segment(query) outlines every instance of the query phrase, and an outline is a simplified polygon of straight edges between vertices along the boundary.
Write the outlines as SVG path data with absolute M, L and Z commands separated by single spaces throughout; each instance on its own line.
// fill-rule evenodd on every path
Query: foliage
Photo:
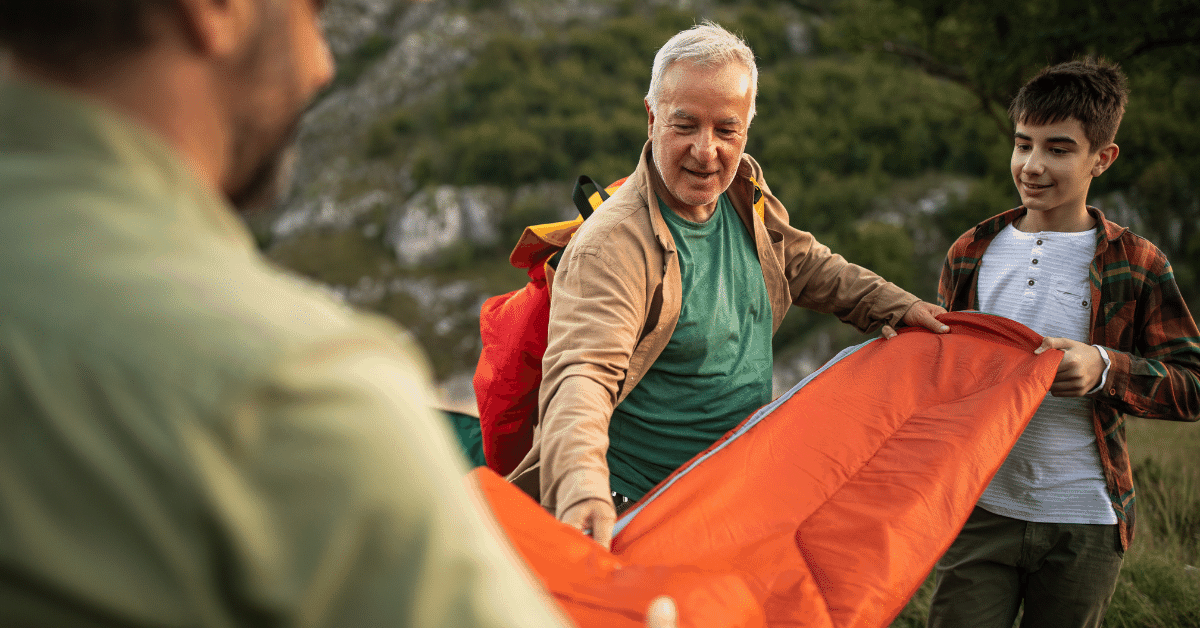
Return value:
M 584 173 L 606 183 L 632 172 L 647 133 L 642 103 L 655 50 L 674 33 L 708 17 L 743 35 L 760 59 L 759 96 L 747 151 L 762 163 L 770 189 L 788 207 L 793 223 L 837 251 L 930 300 L 948 242 L 982 219 L 1018 204 L 1007 168 L 1011 134 L 1004 110 L 1013 92 L 1039 67 L 1086 53 L 1105 55 L 1122 63 L 1130 79 L 1131 101 L 1119 135 L 1120 160 L 1092 185 L 1092 202 L 1164 249 L 1193 312 L 1200 308 L 1200 152 L 1193 149 L 1200 139 L 1200 0 L 1153 0 L 1136 4 L 1074 0 L 1043 4 L 1029 0 L 719 0 L 695 3 L 610 3 L 606 12 L 543 30 L 505 21 L 505 12 L 485 3 L 458 0 L 459 10 L 484 10 L 495 27 L 470 51 L 477 61 L 458 75 L 442 77 L 429 93 L 408 99 L 363 129 L 359 158 L 378 170 L 395 169 L 409 174 L 413 190 L 432 184 L 524 186 L 550 181 L 565 183 Z M 434 276 L 504 266 L 508 249 L 523 225 L 556 219 L 551 208 L 525 204 L 500 217 L 501 243 L 495 247 L 458 247 L 427 272 Z M 368 241 L 369 254 L 353 255 L 311 247 L 290 255 L 317 275 L 348 276 L 390 252 Z M 393 47 L 393 34 L 372 36 L 339 59 L 338 88 L 352 83 Z M 793 308 L 775 340 L 777 350 L 812 338 L 833 319 Z M 918 212 L 907 206 L 952 179 L 964 190 Z M 303 245 L 351 246 L 324 236 Z M 536 15 L 539 0 L 522 0 L 522 8 Z M 350 271 L 315 268 L 342 261 Z
M 363 41 L 354 51 L 344 58 L 339 60 L 336 73 L 329 89 L 340 87 L 353 84 L 372 63 L 384 55 L 394 46 L 395 42 L 392 38 L 382 34 L 374 34 Z
M 977 177 L 989 172 L 997 146 L 1005 145 L 984 120 L 970 114 L 974 101 L 958 86 L 907 67 L 862 54 L 847 54 L 823 48 L 813 14 L 791 8 L 789 3 L 727 3 L 710 16 L 743 35 L 760 59 L 758 111 L 746 150 L 763 163 L 771 189 L 790 210 L 794 224 L 815 234 L 851 259 L 868 265 L 883 252 L 871 246 L 857 222 L 877 211 L 895 181 L 940 171 Z M 391 159 L 402 145 L 413 158 L 412 175 L 417 184 L 494 184 L 516 186 L 546 180 L 567 181 L 582 173 L 607 182 L 632 172 L 647 135 L 643 99 L 654 51 L 671 35 L 695 22 L 697 16 L 676 10 L 630 7 L 624 14 L 598 24 L 590 22 L 534 38 L 500 33 L 484 46 L 476 63 L 437 99 L 393 111 L 370 130 L 364 152 L 369 159 Z M 885 273 L 908 285 L 916 269 L 928 266 L 913 259 L 912 249 L 890 249 Z M 911 239 L 903 234 L 891 243 L 900 244 Z
M 758 111 L 746 150 L 762 162 L 773 191 L 789 209 L 795 225 L 825 236 L 870 213 L 894 181 L 919 176 L 931 170 L 978 176 L 986 172 L 990 150 L 998 141 L 979 120 L 967 115 L 971 103 L 956 87 L 907 69 L 861 57 L 831 57 L 815 59 L 796 58 L 761 71 Z
M 639 149 L 646 140 L 646 122 L 640 105 L 649 75 L 649 59 L 668 36 L 691 23 L 683 13 L 662 10 L 650 16 L 632 15 L 610 21 L 601 28 L 581 25 L 535 39 L 506 34 L 497 35 L 481 50 L 479 61 L 439 98 L 394 116 L 398 119 L 430 121 L 419 128 L 398 128 L 388 120 L 374 130 L 370 157 L 386 156 L 388 146 L 417 146 L 425 155 L 419 169 L 421 183 L 488 184 L 512 186 L 544 180 L 568 180 L 584 171 L 598 180 L 611 181 L 626 175 L 636 164 Z
M 1156 243 L 1174 263 L 1183 294 L 1194 307 L 1200 304 L 1200 280 L 1192 261 L 1200 247 L 1200 191 L 1194 183 L 1200 173 L 1200 153 L 1194 150 L 1200 129 L 1200 0 L 1153 0 L 1141 3 L 1101 2 L 1070 0 L 1049 3 L 1032 0 L 844 0 L 826 33 L 847 49 L 872 51 L 905 61 L 912 67 L 962 86 L 975 99 L 975 118 L 990 119 L 1001 137 L 1011 132 L 1004 110 L 1021 85 L 1042 67 L 1085 55 L 1102 56 L 1120 63 L 1129 77 L 1130 103 L 1117 140 L 1122 152 L 1116 165 L 1093 183 L 1092 202 L 1116 191 L 1133 204 L 1133 228 Z

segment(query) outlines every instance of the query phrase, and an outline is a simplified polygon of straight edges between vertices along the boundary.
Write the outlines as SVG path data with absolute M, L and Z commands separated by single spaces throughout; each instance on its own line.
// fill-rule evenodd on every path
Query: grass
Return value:
M 1200 425 L 1132 418 L 1127 425 L 1127 434 L 1134 467 L 1138 519 L 1136 537 L 1126 556 L 1116 590 L 1104 622 L 1110 628 L 1192 628 L 1200 626 L 1200 464 Z M 933 581 L 931 575 L 892 624 L 893 628 L 922 628 L 927 616 Z

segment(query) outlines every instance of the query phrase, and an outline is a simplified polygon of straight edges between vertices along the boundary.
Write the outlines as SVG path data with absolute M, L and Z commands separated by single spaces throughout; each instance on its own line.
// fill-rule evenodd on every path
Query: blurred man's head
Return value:
M 150 22 L 153 15 L 174 9 L 177 0 L 0 0 L 0 46 L 8 48 L 26 63 L 53 70 L 57 73 L 77 76 L 101 70 L 118 57 L 136 52 L 150 44 L 153 36 Z
M 48 78 L 68 87 L 103 93 L 107 87 L 120 85 L 119 103 L 135 109 L 141 104 L 162 106 L 168 79 L 186 75 L 196 80 L 175 96 L 192 100 L 179 105 L 176 118 L 191 116 L 197 119 L 170 119 L 171 112 L 156 112 L 157 130 L 174 140 L 178 134 L 212 131 L 213 136 L 198 140 L 222 144 L 214 164 L 213 182 L 239 207 L 268 202 L 280 185 L 300 116 L 310 99 L 332 78 L 333 64 L 318 21 L 321 0 L 0 0 L 0 45 L 11 50 L 15 67 L 24 74 Z M 145 94 L 129 89 L 140 82 Z

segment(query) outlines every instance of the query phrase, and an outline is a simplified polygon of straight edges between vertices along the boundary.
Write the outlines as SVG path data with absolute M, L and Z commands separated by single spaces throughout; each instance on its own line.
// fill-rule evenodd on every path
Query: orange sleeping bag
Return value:
M 588 538 L 560 524 L 512 486 L 484 480 L 486 494 L 503 527 L 554 596 L 579 625 L 612 628 L 640 626 L 645 605 L 663 591 L 675 595 L 682 626 L 754 625 L 765 617 L 767 626 L 883 627 L 896 616 L 959 531 L 978 498 L 1043 399 L 1055 375 L 1061 351 L 1032 354 L 1042 337 L 1014 321 L 979 313 L 951 313 L 938 318 L 953 328 L 948 336 L 910 327 L 891 340 L 874 340 L 846 350 L 786 394 L 760 410 L 667 478 L 618 520 L 611 556 Z

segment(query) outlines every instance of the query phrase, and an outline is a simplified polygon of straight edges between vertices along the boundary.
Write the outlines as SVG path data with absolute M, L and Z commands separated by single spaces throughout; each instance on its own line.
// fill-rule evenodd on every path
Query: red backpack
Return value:
M 530 280 L 522 289 L 486 299 L 480 311 L 480 329 L 483 346 L 473 380 L 480 420 L 484 456 L 489 467 L 501 475 L 506 475 L 515 468 L 532 446 L 532 438 L 538 412 L 538 393 L 542 376 L 542 358 L 546 349 L 550 299 L 550 287 L 561 253 L 585 219 L 625 181 L 626 177 L 603 189 L 586 176 L 579 176 L 572 197 L 581 215 L 574 220 L 526 227 L 510 256 L 510 263 L 517 268 L 527 269 Z M 596 189 L 590 196 L 584 190 L 589 187 Z

